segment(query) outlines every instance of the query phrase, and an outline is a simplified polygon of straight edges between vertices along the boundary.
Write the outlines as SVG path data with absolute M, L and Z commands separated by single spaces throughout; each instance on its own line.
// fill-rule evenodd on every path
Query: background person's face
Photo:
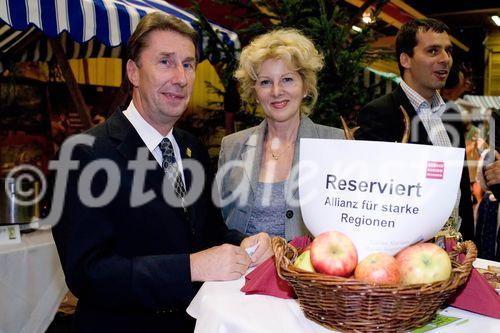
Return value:
M 425 32 L 419 31 L 417 34 L 417 44 L 414 48 L 412 57 L 405 53 L 402 54 L 400 60 L 402 65 L 405 69 L 404 80 L 408 85 L 426 99 L 430 99 L 436 90 L 444 87 L 452 64 L 452 59 L 451 52 L 452 46 L 447 32 L 439 33 L 429 30 Z
M 284 122 L 294 118 L 300 118 L 300 107 L 305 91 L 302 78 L 298 72 L 294 70 L 284 61 L 280 59 L 267 59 L 262 64 L 259 71 L 257 80 L 255 84 L 255 89 L 258 101 L 261 105 L 267 118 L 273 121 L 280 122 Z
M 174 123 L 180 117 L 187 107 L 192 91 L 195 78 L 195 47 L 189 38 L 173 31 L 152 31 L 147 38 L 147 45 L 141 53 L 137 64 L 130 60 L 127 68 L 131 83 L 137 88 L 138 94 L 134 94 L 134 104 L 146 121 L 156 128 L 159 124 Z

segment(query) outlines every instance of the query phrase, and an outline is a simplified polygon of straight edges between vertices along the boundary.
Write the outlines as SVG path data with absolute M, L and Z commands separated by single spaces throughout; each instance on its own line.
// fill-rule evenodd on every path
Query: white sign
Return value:
M 301 211 L 306 226 L 314 236 L 329 230 L 336 230 L 344 233 L 353 241 L 358 251 L 358 260 L 373 252 L 386 252 L 392 255 L 411 244 L 432 238 L 442 227 L 450 216 L 456 201 L 464 160 L 464 149 L 423 145 L 365 141 L 310 139 L 300 139 L 299 188 Z

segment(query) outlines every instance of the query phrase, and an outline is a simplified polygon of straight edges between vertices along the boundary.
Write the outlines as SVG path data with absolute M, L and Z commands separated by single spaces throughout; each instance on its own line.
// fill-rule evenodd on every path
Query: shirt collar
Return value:
M 432 97 L 431 104 L 429 107 L 427 100 L 424 98 L 403 81 L 401 81 L 400 85 L 403 90 L 418 114 L 422 108 L 426 108 L 432 110 L 430 111 L 440 116 L 441 116 L 445 110 L 444 105 L 445 105 L 444 101 L 437 90 L 435 92 Z
M 151 152 L 157 147 L 164 137 L 151 125 L 142 117 L 136 108 L 132 100 L 127 108 L 123 113 L 131 123 L 136 130 L 143 141 Z M 170 130 L 166 137 L 170 139 L 171 141 L 175 141 L 172 130 Z

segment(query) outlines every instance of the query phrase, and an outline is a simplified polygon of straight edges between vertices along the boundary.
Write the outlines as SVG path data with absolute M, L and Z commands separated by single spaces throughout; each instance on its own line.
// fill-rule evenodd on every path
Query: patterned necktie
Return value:
M 175 157 L 172 143 L 168 138 L 164 138 L 159 145 L 159 147 L 162 153 L 163 162 L 162 165 L 164 171 L 171 182 L 174 188 L 176 196 L 183 200 L 186 194 L 186 190 L 180 174 L 178 166 Z

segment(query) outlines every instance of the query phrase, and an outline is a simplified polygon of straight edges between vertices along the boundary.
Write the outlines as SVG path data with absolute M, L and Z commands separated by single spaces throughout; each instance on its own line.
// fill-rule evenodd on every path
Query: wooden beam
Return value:
M 426 18 L 426 16 L 404 2 L 405 1 L 399 0 L 391 0 L 390 2 L 392 3 L 406 12 L 416 18 Z M 450 39 L 452 43 L 453 43 L 462 49 L 466 52 L 467 52 L 471 49 L 454 37 L 450 35 Z
M 426 18 L 426 16 L 421 13 L 401 0 L 391 0 L 390 3 L 391 3 L 404 11 L 408 14 L 415 18 Z M 401 22 L 394 18 L 388 15 L 381 11 L 378 17 L 384 21 L 394 26 L 399 29 L 404 22 Z M 454 37 L 450 35 L 450 41 L 460 48 L 467 52 L 471 49 Z M 359 8 L 364 4 L 365 0 L 345 0 L 346 2 L 355 6 Z
M 85 84 L 89 84 L 90 83 L 89 66 L 87 58 L 83 58 L 85 59 L 82 59 L 82 64 L 84 76 L 84 82 Z
M 415 18 L 419 19 L 422 18 L 426 18 L 426 16 L 407 4 L 403 1 L 399 0 L 391 0 L 390 2 Z
M 65 54 L 61 44 L 59 40 L 50 38 L 50 43 L 56 57 L 57 62 L 69 91 L 72 100 L 80 116 L 83 125 L 85 129 L 91 128 L 92 124 L 90 114 L 90 110 L 86 104 L 77 82 Z
M 392 16 L 388 15 L 382 11 L 379 12 L 378 18 L 382 19 L 383 21 L 392 25 L 399 29 L 402 25 L 403 23 L 398 20 Z M 365 2 L 365 0 L 346 0 L 344 1 L 359 8 L 362 7 Z
M 22 37 L 22 40 L 18 42 L 9 49 L 3 56 L 7 59 L 16 59 L 16 58 L 21 56 L 22 52 L 26 51 L 26 48 L 37 40 L 41 39 L 43 37 L 43 33 L 39 30 L 35 28 L 34 28 L 33 32 L 29 34 Z
M 122 58 L 122 80 L 121 84 L 119 88 L 116 92 L 112 101 L 108 109 L 106 116 L 107 117 L 111 116 L 113 112 L 115 112 L 119 107 L 124 106 L 124 104 L 128 98 L 130 93 L 130 86 L 126 70 L 126 60 Z

